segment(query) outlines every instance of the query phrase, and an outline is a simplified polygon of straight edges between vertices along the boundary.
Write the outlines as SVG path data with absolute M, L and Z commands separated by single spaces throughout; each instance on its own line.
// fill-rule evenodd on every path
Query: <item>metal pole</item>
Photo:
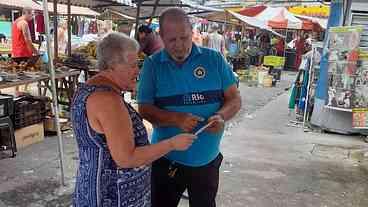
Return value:
M 72 37 L 71 30 L 71 9 L 70 0 L 68 0 L 67 3 L 67 13 L 68 35 L 68 41 L 67 54 L 70 58 L 71 54 L 71 35 Z
M 58 17 L 57 12 L 57 0 L 53 0 L 53 11 L 54 17 L 53 15 L 54 27 L 54 59 L 57 60 L 58 58 L 58 37 L 57 39 L 58 33 L 58 22 L 57 15 Z M 49 59 L 52 61 L 55 61 L 53 60 Z
M 51 42 L 50 37 L 49 22 L 49 18 L 48 5 L 47 0 L 43 0 L 44 18 L 46 30 L 47 51 L 49 62 L 48 60 L 48 65 L 51 78 L 53 103 L 53 107 L 55 116 L 56 128 L 57 128 L 58 144 L 59 155 L 61 174 L 61 184 L 65 186 L 64 167 L 64 161 L 63 145 L 61 129 L 60 124 L 59 113 L 57 95 L 56 91 L 55 74 L 54 65 L 51 54 Z
M 138 31 L 139 23 L 140 17 L 139 19 L 140 15 L 140 11 L 142 2 L 142 0 L 138 0 L 137 11 L 136 18 L 135 33 L 135 37 L 138 41 Z
M 151 25 L 153 18 L 154 14 L 155 15 L 158 4 L 160 0 L 155 0 L 155 2 L 151 15 L 151 19 L 150 17 L 148 25 Z

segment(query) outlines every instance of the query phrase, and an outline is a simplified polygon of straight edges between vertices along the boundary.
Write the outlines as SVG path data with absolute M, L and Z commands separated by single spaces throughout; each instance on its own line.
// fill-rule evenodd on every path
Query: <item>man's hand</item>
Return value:
M 32 46 L 32 51 L 33 55 L 38 55 L 39 53 L 37 49 L 33 47 Z
M 211 133 L 217 133 L 221 132 L 224 128 L 225 124 L 225 120 L 220 115 L 216 114 L 216 115 L 210 117 L 207 122 L 209 122 L 207 123 L 214 122 L 205 130 Z
M 198 125 L 198 122 L 204 121 L 204 119 L 200 117 L 190 114 L 186 113 L 182 113 L 178 115 L 176 119 L 176 123 L 177 127 L 181 129 L 185 132 L 189 133 L 192 132 L 194 128 Z

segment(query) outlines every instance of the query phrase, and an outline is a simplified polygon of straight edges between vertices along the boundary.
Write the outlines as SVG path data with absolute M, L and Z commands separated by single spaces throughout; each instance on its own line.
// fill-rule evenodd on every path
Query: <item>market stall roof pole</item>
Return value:
M 109 12 L 113 14 L 117 15 L 129 20 L 135 20 L 135 18 L 121 13 L 110 9 Z
M 61 184 L 65 186 L 64 167 L 64 160 L 63 143 L 60 122 L 58 104 L 56 89 L 55 73 L 53 59 L 52 61 L 51 50 L 51 41 L 49 25 L 49 14 L 48 9 L 47 0 L 43 0 L 43 4 L 44 10 L 43 9 L 46 32 L 47 50 L 48 60 L 48 66 L 51 78 L 52 97 L 53 101 L 53 108 L 54 110 L 57 133 L 58 141 L 58 148 L 60 164 L 61 174 Z
M 187 15 L 194 15 L 198 14 L 209 13 L 213 11 L 197 11 L 195 12 L 188 12 Z M 153 18 L 157 18 L 160 16 L 158 15 L 154 15 L 156 16 L 151 17 L 153 16 L 149 16 L 141 17 L 138 19 L 143 20 L 148 19 L 152 17 Z
M 70 58 L 71 54 L 71 34 L 72 36 L 71 31 L 71 0 L 68 0 L 67 9 L 67 15 L 68 29 L 67 27 L 68 35 L 68 41 L 67 54 Z
M 184 4 L 177 4 L 173 3 L 169 4 L 170 3 L 159 4 L 158 2 L 157 7 L 190 7 L 190 5 Z M 92 8 L 102 8 L 107 7 L 122 6 L 122 4 L 118 3 L 110 3 L 108 4 L 97 5 Z M 155 3 L 143 3 L 142 2 L 141 7 L 153 7 L 157 4 Z
M 53 15 L 54 27 L 53 31 L 54 33 L 54 55 L 53 55 L 55 60 L 59 59 L 58 58 L 58 37 L 57 39 L 58 33 L 58 28 L 57 11 L 57 0 L 53 0 L 53 5 L 54 17 Z M 47 8 L 44 8 L 44 12 L 45 10 L 46 9 L 47 9 L 47 14 L 48 12 L 48 6 Z M 53 59 L 48 59 L 51 60 Z
M 151 19 L 150 17 L 148 25 L 151 25 L 153 18 L 154 14 L 155 15 L 158 4 L 160 0 L 155 0 L 155 2 L 151 15 Z
M 136 17 L 135 32 L 135 37 L 138 41 L 138 29 L 140 20 L 139 16 L 140 18 L 140 13 L 141 5 L 143 0 L 138 0 L 137 11 Z

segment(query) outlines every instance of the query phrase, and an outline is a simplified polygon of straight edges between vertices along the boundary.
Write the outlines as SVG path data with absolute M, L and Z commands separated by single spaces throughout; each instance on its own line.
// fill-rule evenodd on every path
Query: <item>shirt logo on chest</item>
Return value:
M 206 70 L 202 67 L 198 66 L 200 67 L 197 67 L 194 71 L 194 76 L 199 79 L 200 79 L 204 78 L 206 74 Z

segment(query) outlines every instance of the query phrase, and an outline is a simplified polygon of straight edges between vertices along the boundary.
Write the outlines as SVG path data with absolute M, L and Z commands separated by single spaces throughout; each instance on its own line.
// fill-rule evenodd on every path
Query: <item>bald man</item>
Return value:
M 22 16 L 16 19 L 12 26 L 12 58 L 17 62 L 25 61 L 29 58 L 33 56 L 33 54 L 37 54 L 37 50 L 36 49 L 33 45 L 31 36 L 28 24 L 29 23 L 27 22 L 32 20 L 32 9 L 30 8 L 25 7 L 22 12 Z
M 169 137 L 183 132 L 192 133 L 198 132 L 198 138 L 188 150 L 182 152 L 176 151 L 168 154 L 163 158 L 153 163 L 152 170 L 152 207 L 177 207 L 183 192 L 188 189 L 190 207 L 216 207 L 215 199 L 218 190 L 219 178 L 219 169 L 223 158 L 219 146 L 223 135 L 225 121 L 229 120 L 240 110 L 241 100 L 236 84 L 236 80 L 231 69 L 224 59 L 220 52 L 207 48 L 200 47 L 192 43 L 192 28 L 189 18 L 183 10 L 178 8 L 169 8 L 162 13 L 159 20 L 160 24 L 160 35 L 164 44 L 164 50 L 146 58 L 140 80 L 138 95 L 139 110 L 142 116 L 153 124 L 154 128 L 152 142 L 156 143 Z M 207 125 L 206 131 L 198 130 Z

